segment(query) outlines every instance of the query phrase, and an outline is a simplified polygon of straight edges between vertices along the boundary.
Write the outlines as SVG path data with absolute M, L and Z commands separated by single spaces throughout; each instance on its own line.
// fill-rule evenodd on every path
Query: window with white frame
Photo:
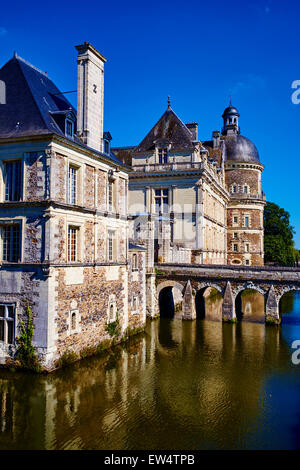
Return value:
M 245 245 L 245 252 L 248 252 L 246 253 L 250 252 L 250 245 L 251 244 L 247 243 Z
M 6 344 L 13 344 L 15 340 L 15 305 L 11 304 L 0 304 L 0 340 Z
M 76 330 L 77 324 L 77 315 L 75 311 L 71 313 L 71 328 L 72 330 Z
M 249 228 L 250 224 L 250 220 L 249 216 L 244 216 L 244 227 Z
M 162 149 L 160 149 L 158 150 L 159 164 L 168 163 L 168 149 L 166 148 Z
M 138 296 L 133 296 L 132 301 L 132 312 L 137 312 L 138 310 Z
M 68 119 L 66 119 L 65 124 L 65 133 L 67 137 L 69 137 L 73 138 L 74 136 L 74 122 L 72 120 Z
M 108 230 L 107 249 L 108 261 L 113 262 L 115 258 L 115 246 L 114 248 L 115 242 L 115 231 L 111 230 Z
M 4 162 L 4 197 L 5 201 L 17 201 L 21 200 L 22 188 L 22 180 L 21 175 L 22 169 L 21 164 L 21 160 L 14 161 Z
M 234 184 L 232 186 L 232 193 L 237 193 L 237 186 L 238 185 Z
M 20 261 L 21 253 L 21 228 L 20 223 L 14 223 L 16 224 L 3 225 L 1 230 L 2 234 L 2 260 L 9 262 L 16 262 Z
M 107 315 L 107 322 L 110 323 L 115 321 L 116 319 L 116 313 L 117 311 L 115 297 L 113 294 L 109 299 Z
M 238 244 L 233 244 L 233 250 L 234 252 L 238 252 Z
M 68 179 L 68 202 L 71 204 L 76 204 L 77 202 L 77 194 L 78 174 L 78 168 L 72 165 L 69 166 Z
M 69 226 L 68 229 L 68 261 L 71 262 L 78 261 L 78 247 L 79 231 L 79 227 Z
M 238 216 L 233 216 L 233 224 L 236 225 L 238 224 Z
M 132 270 L 134 271 L 138 270 L 138 260 L 137 253 L 133 253 L 132 258 Z
M 114 183 L 112 180 L 108 180 L 108 208 L 109 212 L 112 212 L 114 208 Z
M 243 193 L 247 194 L 249 191 L 248 185 L 244 185 L 243 188 Z
M 163 213 L 167 213 L 169 209 L 169 194 L 168 189 L 159 189 L 155 190 L 155 208 L 157 213 L 161 212 Z

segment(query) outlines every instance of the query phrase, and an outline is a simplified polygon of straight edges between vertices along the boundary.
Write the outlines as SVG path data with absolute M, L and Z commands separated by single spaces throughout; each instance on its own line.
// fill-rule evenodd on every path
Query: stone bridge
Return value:
M 196 293 L 209 287 L 216 289 L 222 296 L 222 317 L 223 321 L 236 321 L 236 301 L 238 294 L 245 290 L 250 289 L 256 291 L 263 295 L 265 299 L 265 319 L 267 323 L 280 323 L 279 303 L 281 298 L 286 292 L 300 290 L 300 268 L 264 267 L 254 267 L 203 265 L 167 264 L 156 264 L 156 275 L 157 293 L 158 297 L 163 288 L 172 288 L 175 303 L 182 302 L 182 318 L 192 320 L 196 318 L 196 304 L 195 299 Z

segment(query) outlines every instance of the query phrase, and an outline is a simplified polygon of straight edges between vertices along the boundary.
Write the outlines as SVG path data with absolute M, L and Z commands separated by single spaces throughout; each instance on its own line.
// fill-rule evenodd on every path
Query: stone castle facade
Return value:
M 0 363 L 14 359 L 21 322 L 26 323 L 26 306 L 31 307 L 35 329 L 34 344 L 45 368 L 51 370 L 63 356 L 71 351 L 79 357 L 105 343 L 110 343 L 144 327 L 147 315 L 153 318 L 158 312 L 154 263 L 263 265 L 263 210 L 265 202 L 261 189 L 261 174 L 263 167 L 254 144 L 240 134 L 237 109 L 230 105 L 223 113 L 224 125 L 221 133 L 214 131 L 212 141 L 199 141 L 197 133 L 197 123 L 184 124 L 168 104 L 166 112 L 137 147 L 110 149 L 111 134 L 103 131 L 104 66 L 106 60 L 89 42 L 76 46 L 78 54 L 77 111 L 48 76 L 16 54 L 0 70 L 0 82 L 4 91 L 0 109 Z M 121 332 L 117 337 L 111 332 L 118 327 Z
M 223 113 L 223 131 L 213 131 L 211 141 L 198 140 L 197 123 L 184 124 L 172 109 L 169 103 L 166 111 L 140 144 L 135 147 L 129 147 L 113 149 L 116 155 L 131 165 L 132 171 L 129 176 L 129 211 L 132 218 L 131 236 L 143 244 L 143 237 L 153 240 L 152 256 L 155 263 L 164 263 L 252 265 L 261 266 L 264 262 L 263 235 L 263 214 L 265 198 L 261 188 L 261 174 L 264 168 L 260 161 L 257 149 L 251 141 L 240 134 L 238 110 L 231 105 Z M 141 238 L 141 228 L 145 224 L 151 229 L 144 229 Z
M 14 357 L 21 320 L 26 324 L 26 306 L 31 306 L 35 328 L 34 342 L 45 368 L 53 369 L 58 358 L 71 351 L 78 355 L 96 348 L 103 341 L 109 342 L 113 339 L 107 330 L 107 324 L 118 322 L 121 336 L 144 326 L 146 317 L 145 292 L 145 248 L 128 243 L 128 170 L 109 150 L 110 134 L 103 132 L 103 70 L 105 59 L 88 43 L 78 46 L 78 114 L 48 76 L 16 55 L 0 71 L 0 80 L 6 84 L 6 103 L 0 106 L 0 222 L 1 241 L 0 298 L 0 358 L 2 363 Z

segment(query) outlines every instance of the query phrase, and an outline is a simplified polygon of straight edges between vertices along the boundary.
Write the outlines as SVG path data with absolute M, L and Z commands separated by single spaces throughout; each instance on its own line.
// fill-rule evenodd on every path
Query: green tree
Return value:
M 271 202 L 267 202 L 264 213 L 264 238 L 265 262 L 274 262 L 281 265 L 293 265 L 296 259 L 296 251 L 294 245 L 293 237 L 295 232 L 290 223 L 290 214 L 279 206 Z
M 26 308 L 27 324 L 25 325 L 23 321 L 20 322 L 20 326 L 21 332 L 20 336 L 15 339 L 18 345 L 16 355 L 17 359 L 21 362 L 22 367 L 38 372 L 40 371 L 40 367 L 38 359 L 35 348 L 32 343 L 33 339 L 34 331 L 34 326 L 32 316 L 31 309 L 28 305 Z

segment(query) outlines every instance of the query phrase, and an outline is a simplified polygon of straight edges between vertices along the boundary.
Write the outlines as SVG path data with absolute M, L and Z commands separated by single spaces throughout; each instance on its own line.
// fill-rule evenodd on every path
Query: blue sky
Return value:
M 232 92 L 232 102 L 239 109 L 241 133 L 255 142 L 265 169 L 263 176 L 263 188 L 269 200 L 290 211 L 292 224 L 296 227 L 296 246 L 300 248 L 299 174 L 300 166 L 300 106 L 292 103 L 292 82 L 300 79 L 299 24 L 300 4 L 293 0 L 287 2 L 266 0 L 243 2 L 234 0 L 227 2 L 216 0 L 212 2 L 191 0 L 187 2 L 174 0 L 143 2 L 96 1 L 82 2 L 25 2 L 17 0 L 12 3 L 2 2 L 0 20 L 0 65 L 10 59 L 14 51 L 49 74 L 63 92 L 76 89 L 76 52 L 73 46 L 88 40 L 107 58 L 105 78 L 105 129 L 111 132 L 114 146 L 138 144 L 165 110 L 170 94 L 172 107 L 184 122 L 195 121 L 199 122 L 199 139 L 209 139 L 212 131 L 220 128 L 222 124 L 221 116 Z M 76 95 L 71 100 L 76 105 Z

